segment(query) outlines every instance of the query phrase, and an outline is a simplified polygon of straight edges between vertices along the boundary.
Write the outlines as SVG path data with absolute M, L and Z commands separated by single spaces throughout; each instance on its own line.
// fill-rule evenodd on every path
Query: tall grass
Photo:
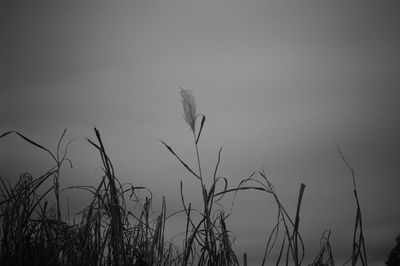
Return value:
M 19 181 L 13 185 L 0 176 L 0 265 L 182 265 L 248 265 L 247 254 L 238 254 L 233 250 L 234 233 L 229 230 L 230 213 L 225 212 L 220 201 L 228 194 L 234 193 L 234 201 L 238 193 L 264 193 L 275 200 L 277 212 L 274 228 L 265 228 L 269 233 L 265 243 L 264 255 L 259 265 L 304 265 L 305 248 L 299 229 L 302 198 L 305 190 L 305 184 L 300 184 L 296 211 L 293 216 L 289 214 L 270 180 L 263 170 L 253 172 L 236 186 L 230 187 L 227 178 L 218 175 L 222 149 L 219 150 L 212 176 L 206 177 L 202 168 L 199 148 L 201 135 L 206 119 L 205 115 L 197 113 L 195 99 L 191 91 L 181 89 L 184 118 L 193 136 L 193 148 L 196 155 L 195 167 L 181 158 L 175 150 L 164 141 L 160 141 L 168 151 L 198 182 L 202 207 L 198 210 L 186 201 L 182 181 L 180 185 L 180 192 L 182 209 L 171 214 L 167 213 L 167 203 L 163 197 L 158 215 L 154 215 L 152 209 L 153 201 L 151 192 L 145 187 L 138 187 L 131 184 L 121 184 L 115 174 L 114 168 L 98 130 L 94 128 L 95 140 L 87 138 L 88 143 L 98 151 L 102 166 L 102 175 L 97 186 L 84 186 L 78 185 L 60 189 L 60 177 L 64 165 L 72 166 L 71 160 L 67 158 L 67 151 L 71 142 L 66 143 L 65 148 L 61 149 L 66 133 L 65 129 L 58 142 L 56 151 L 53 152 L 17 131 L 6 132 L 0 136 L 2 140 L 13 134 L 48 154 L 55 164 L 41 176 L 34 177 L 28 173 L 21 174 Z M 352 251 L 348 262 L 354 265 L 367 265 L 367 259 L 362 224 L 360 203 L 358 198 L 354 171 L 336 143 L 340 155 L 352 175 L 356 205 L 356 215 L 352 245 Z M 65 217 L 60 207 L 63 193 L 72 193 L 77 190 L 83 190 L 91 195 L 90 203 L 77 214 L 81 219 L 71 221 L 69 214 Z M 171 240 L 166 240 L 165 230 L 168 219 L 179 213 L 184 214 L 185 227 L 181 247 Z M 310 265 L 335 265 L 330 239 L 330 230 L 322 233 L 320 249 Z M 279 254 L 275 260 L 270 257 L 273 252 Z M 128 201 L 133 203 L 133 208 L 128 208 Z M 212 181 L 208 188 L 205 181 Z

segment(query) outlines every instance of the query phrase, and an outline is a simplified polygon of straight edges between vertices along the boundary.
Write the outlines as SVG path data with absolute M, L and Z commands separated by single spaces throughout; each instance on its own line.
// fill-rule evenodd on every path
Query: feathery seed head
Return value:
M 196 106 L 195 99 L 191 91 L 186 89 L 181 88 L 181 92 L 180 92 L 182 99 L 183 108 L 184 112 L 184 118 L 185 120 L 188 124 L 193 132 L 195 131 L 196 110 Z

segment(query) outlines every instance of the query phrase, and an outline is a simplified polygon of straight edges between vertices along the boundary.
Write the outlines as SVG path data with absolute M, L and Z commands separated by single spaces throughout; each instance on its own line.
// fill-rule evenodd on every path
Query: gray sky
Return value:
M 170 212 L 180 208 L 178 193 L 181 179 L 188 199 L 201 206 L 198 184 L 165 149 L 158 139 L 166 141 L 191 164 L 195 165 L 192 136 L 184 119 L 178 87 L 192 90 L 196 98 L 198 111 L 205 114 L 207 119 L 200 143 L 200 153 L 205 174 L 211 176 L 219 147 L 223 146 L 220 174 L 228 178 L 232 187 L 254 170 L 265 169 L 285 204 L 294 216 L 298 190 L 301 182 L 306 184 L 300 224 L 306 243 L 306 254 L 313 257 L 318 250 L 319 240 L 324 229 L 331 229 L 334 253 L 339 261 L 351 255 L 351 239 L 356 207 L 353 197 L 351 176 L 338 154 L 331 138 L 336 138 L 356 171 L 368 254 L 371 259 L 399 230 L 400 118 L 398 109 L 400 70 L 400 4 L 396 1 L 301 1 L 164 1 L 0 1 L 0 133 L 16 129 L 54 150 L 62 130 L 68 128 L 68 138 L 79 137 L 71 146 L 69 153 L 75 168 L 63 170 L 62 186 L 96 184 L 101 176 L 99 159 L 95 151 L 82 137 L 94 137 L 93 126 L 99 128 L 121 181 L 149 187 L 159 203 L 165 194 Z M 235 247 L 240 252 L 247 251 L 250 259 L 259 263 L 266 235 L 272 228 L 275 212 L 271 198 L 257 193 L 239 194 L 229 225 L 238 238 Z M 0 175 L 14 181 L 23 170 L 39 174 L 51 160 L 14 137 L 0 141 Z M 81 203 L 81 195 L 69 199 L 75 204 Z M 171 230 L 178 229 L 171 220 Z

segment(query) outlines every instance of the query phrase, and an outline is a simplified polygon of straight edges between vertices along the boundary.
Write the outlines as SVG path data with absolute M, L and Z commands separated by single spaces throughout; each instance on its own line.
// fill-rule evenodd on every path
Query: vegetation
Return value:
M 400 265 L 400 236 L 399 234 L 396 238 L 396 244 L 394 248 L 393 248 L 389 254 L 389 255 L 386 261 L 386 265 L 389 266 L 393 266 Z
M 233 233 L 228 230 L 227 218 L 231 214 L 225 213 L 219 202 L 229 193 L 249 193 L 257 191 L 270 195 L 276 204 L 277 212 L 276 222 L 269 235 L 261 265 L 271 264 L 304 265 L 304 245 L 299 229 L 301 203 L 305 187 L 304 183 L 300 186 L 295 216 L 291 217 L 286 210 L 273 185 L 263 170 L 252 173 L 235 187 L 230 188 L 227 179 L 217 174 L 221 159 L 221 148 L 219 152 L 210 187 L 206 187 L 198 150 L 199 142 L 206 118 L 203 114 L 197 114 L 195 99 L 190 91 L 181 89 L 181 94 L 185 119 L 191 130 L 197 162 L 197 170 L 191 167 L 166 142 L 160 141 L 167 149 L 198 182 L 203 206 L 201 210 L 196 210 L 185 199 L 181 181 L 180 190 L 182 209 L 179 213 L 184 213 L 186 226 L 181 247 L 165 240 L 165 226 L 169 218 L 177 213 L 167 214 L 165 200 L 163 200 L 161 210 L 156 218 L 151 215 L 152 199 L 150 191 L 144 187 L 137 187 L 132 184 L 121 184 L 115 175 L 113 165 L 107 153 L 99 131 L 95 128 L 96 140 L 86 139 L 99 153 L 101 158 L 103 174 L 97 186 L 78 186 L 67 188 L 71 190 L 84 190 L 91 194 L 90 204 L 82 209 L 79 221 L 63 218 L 60 200 L 60 194 L 59 179 L 62 166 L 72 162 L 67 158 L 68 142 L 65 149 L 61 151 L 61 144 L 65 136 L 65 129 L 60 139 L 55 153 L 15 130 L 1 134 L 0 139 L 14 133 L 28 143 L 48 153 L 54 161 L 54 166 L 41 176 L 34 177 L 27 173 L 22 174 L 16 184 L 12 185 L 0 177 L 0 222 L 1 228 L 0 265 L 180 265 L 247 265 L 247 254 L 235 254 L 232 247 Z M 357 209 L 353 240 L 353 248 L 349 261 L 353 265 L 367 265 L 360 207 L 353 170 L 337 145 L 340 154 L 352 175 Z M 320 250 L 311 265 L 335 265 L 330 242 L 330 230 L 322 233 Z M 269 258 L 274 250 L 279 254 L 274 263 Z M 134 202 L 133 210 L 127 207 L 126 201 Z M 145 191 L 148 196 L 141 197 L 139 191 Z M 221 182 L 223 190 L 217 192 L 217 189 Z M 50 201 L 50 195 L 54 195 L 54 202 Z M 50 187 L 44 187 L 51 181 Z

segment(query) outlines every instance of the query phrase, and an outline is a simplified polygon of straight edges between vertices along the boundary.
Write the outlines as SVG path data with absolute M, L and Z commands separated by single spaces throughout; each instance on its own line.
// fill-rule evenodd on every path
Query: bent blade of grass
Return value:
M 163 144 L 164 144 L 165 147 L 176 157 L 187 170 L 197 178 L 200 180 L 202 180 L 200 176 L 195 173 L 179 156 L 174 152 L 172 148 L 163 141 L 162 140 L 158 140 Z
M 23 139 L 29 143 L 37 147 L 42 150 L 46 151 L 54 160 L 56 163 L 57 161 L 57 159 L 51 151 L 43 146 L 34 141 L 22 134 L 17 131 L 10 131 L 6 132 L 1 135 L 0 134 L 0 139 L 4 137 L 13 133 L 16 134 Z

